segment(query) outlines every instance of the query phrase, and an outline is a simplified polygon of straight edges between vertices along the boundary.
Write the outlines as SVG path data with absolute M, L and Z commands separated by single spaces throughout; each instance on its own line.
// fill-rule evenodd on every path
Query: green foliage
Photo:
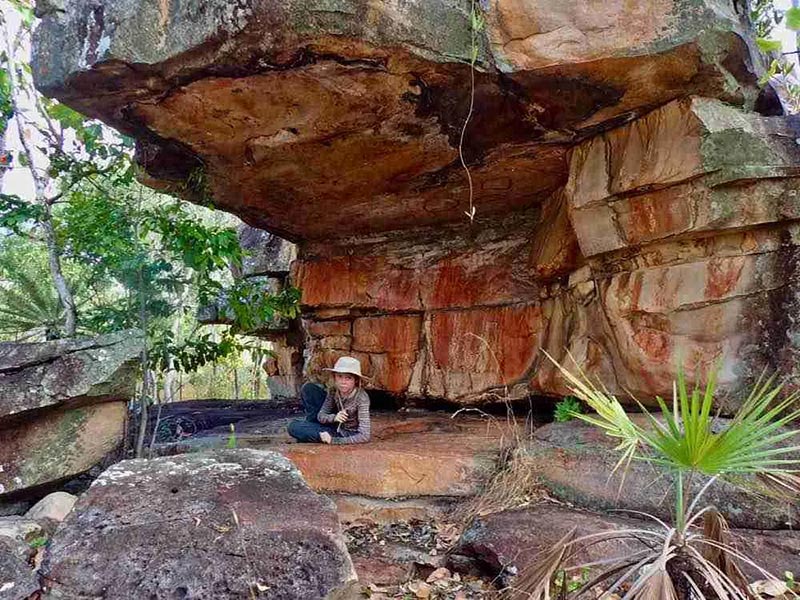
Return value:
M 150 367 L 156 370 L 167 371 L 171 363 L 176 370 L 187 373 L 193 372 L 205 365 L 239 353 L 244 349 L 243 344 L 237 340 L 230 331 L 224 333 L 220 341 L 215 341 L 210 333 L 203 333 L 179 343 L 175 340 L 171 331 L 165 330 L 153 344 L 150 353 Z
M 759 85 L 762 86 L 766 85 L 772 78 L 779 75 L 785 78 L 793 71 L 794 65 L 790 62 L 784 59 L 773 59 L 770 63 L 768 70 L 765 72 L 759 80 Z
M 753 24 L 755 32 L 757 38 L 766 38 L 770 36 L 775 26 L 781 19 L 774 7 L 773 0 L 751 0 L 749 17 Z
M 30 229 L 33 225 L 44 217 L 44 211 L 42 207 L 34 204 L 27 203 L 15 195 L 0 193 L 0 227 L 9 229 L 18 235 L 23 235 L 24 231 Z
M 800 30 L 800 8 L 793 7 L 788 9 L 784 15 L 785 23 L 786 28 L 795 31 Z
M 45 263 L 45 272 L 24 268 L 0 281 L 0 315 L 8 316 L 0 326 L 0 335 L 19 336 L 35 330 L 50 338 L 65 333 L 58 320 L 65 318 L 61 303 L 53 290 L 50 269 L 61 268 L 79 272 L 80 277 L 68 279 L 70 289 L 78 279 L 87 292 L 78 304 L 77 324 L 82 333 L 100 333 L 135 327 L 144 328 L 150 344 L 150 366 L 161 371 L 171 368 L 191 372 L 214 361 L 236 356 L 244 347 L 234 334 L 280 315 L 296 316 L 299 293 L 293 288 L 275 296 L 256 295 L 243 284 L 233 286 L 235 325 L 219 339 L 209 333 L 199 334 L 193 319 L 197 305 L 215 301 L 231 278 L 229 269 L 241 267 L 242 253 L 234 227 L 219 224 L 198 208 L 154 193 L 138 184 L 132 156 L 132 140 L 56 101 L 38 96 L 30 107 L 19 126 L 35 130 L 28 137 L 34 144 L 32 172 L 48 180 L 40 188 L 56 188 L 57 195 L 40 194 L 33 203 L 11 195 L 0 195 L 0 227 L 41 251 L 44 230 L 52 225 L 56 237 L 55 259 Z M 31 72 L 22 56 L 0 54 L 0 134 L 12 113 L 13 99 L 32 91 Z M 178 190 L 196 202 L 211 203 L 211 191 L 202 163 L 197 166 Z M 11 0 L 24 19 L 22 27 L 14 34 L 25 49 L 33 17 L 28 1 Z M 4 167 L 12 158 L 3 154 L 0 163 Z M 12 90 L 12 79 L 20 86 Z M 43 156 L 48 158 L 45 173 Z
M 793 440 L 800 430 L 784 428 L 800 417 L 800 409 L 793 408 L 797 397 L 794 393 L 781 400 L 777 400 L 782 388 L 771 378 L 759 380 L 734 417 L 721 432 L 716 431 L 716 418 L 713 414 L 716 379 L 712 372 L 703 391 L 696 387 L 690 394 L 680 371 L 671 408 L 661 398 L 657 398 L 665 423 L 660 422 L 641 406 L 651 428 L 644 428 L 634 423 L 614 396 L 598 388 L 580 373 L 574 374 L 556 363 L 574 394 L 588 404 L 597 414 L 576 416 L 596 426 L 611 436 L 620 440 L 619 448 L 623 453 L 623 460 L 629 460 L 635 456 L 647 461 L 665 466 L 677 473 L 701 473 L 711 476 L 729 478 L 748 473 L 767 473 L 783 475 L 800 466 L 800 461 L 792 456 L 800 447 L 781 445 Z
M 24 265 L 14 264 L 5 259 L 0 267 L 2 278 L 0 285 L 0 336 L 15 339 L 28 339 L 33 338 L 54 339 L 60 337 L 60 330 L 63 319 L 63 308 L 47 272 L 28 268 Z
M 796 591 L 800 591 L 800 583 L 796 580 L 793 572 L 789 571 L 784 571 L 784 580 L 786 583 L 789 590 Z
M 547 600 L 554 584 L 560 584 L 560 598 L 578 598 L 588 591 L 583 585 L 576 590 L 570 589 L 565 573 L 586 565 L 566 566 L 586 547 L 609 541 L 626 539 L 644 542 L 642 551 L 591 563 L 603 571 L 594 581 L 603 583 L 606 594 L 625 588 L 627 598 L 658 598 L 670 600 L 691 596 L 706 597 L 700 587 L 713 591 L 713 597 L 747 600 L 753 596 L 737 564 L 739 559 L 758 569 L 769 579 L 774 578 L 729 543 L 727 523 L 713 506 L 699 507 L 698 503 L 704 492 L 720 477 L 742 486 L 768 482 L 780 489 L 782 498 L 800 495 L 800 482 L 794 473 L 800 468 L 799 447 L 790 445 L 800 431 L 785 427 L 800 416 L 800 410 L 794 408 L 795 394 L 779 400 L 781 389 L 771 378 L 760 378 L 731 421 L 719 423 L 714 415 L 715 375 L 710 373 L 705 387 L 696 386 L 690 393 L 680 370 L 674 389 L 672 407 L 658 398 L 663 420 L 657 419 L 640 405 L 649 427 L 643 427 L 632 421 L 612 394 L 591 382 L 579 368 L 573 373 L 548 356 L 560 370 L 572 392 L 597 412 L 593 415 L 576 415 L 620 441 L 621 462 L 636 458 L 664 467 L 675 488 L 674 522 L 670 524 L 652 516 L 655 526 L 620 529 L 577 537 L 575 528 L 520 571 L 514 587 L 531 600 Z M 691 500 L 693 477 L 702 474 L 710 477 Z M 757 474 L 758 479 L 740 476 Z
M 86 120 L 84 116 L 65 105 L 54 101 L 50 101 L 45 104 L 45 110 L 48 115 L 60 123 L 64 127 L 79 130 L 83 127 Z
M 14 114 L 11 94 L 12 92 L 11 83 L 11 79 L 7 68 L 0 68 L 0 135 L 5 135 L 8 123 Z
M 774 40 L 765 38 L 757 38 L 756 42 L 760 50 L 765 53 L 778 52 L 782 52 L 782 42 L 778 40 Z
M 294 318 L 299 314 L 300 290 L 294 287 L 288 287 L 276 294 L 265 293 L 258 281 L 238 280 L 228 292 L 227 297 L 227 305 L 233 314 L 233 324 L 236 330 L 244 332 L 254 331 L 271 322 L 278 317 Z
M 567 592 L 574 592 L 580 589 L 589 581 L 590 569 L 587 567 L 583 567 L 578 573 L 570 576 L 564 569 L 557 570 L 553 581 L 554 585 L 554 593 L 557 594 L 560 590 L 564 590 Z
M 800 417 L 800 409 L 792 409 L 797 396 L 793 394 L 780 401 L 776 400 L 782 388 L 771 379 L 759 380 L 727 428 L 718 433 L 713 430 L 715 418 L 712 414 L 716 384 L 715 373 L 710 374 L 704 391 L 696 388 L 689 394 L 683 373 L 679 371 L 676 396 L 671 410 L 661 398 L 657 399 L 667 425 L 662 424 L 649 413 L 645 412 L 653 430 L 640 430 L 640 438 L 653 455 L 648 460 L 681 471 L 697 471 L 710 476 L 726 476 L 748 473 L 781 472 L 788 466 L 800 466 L 800 462 L 790 456 L 792 452 L 800 451 L 800 446 L 786 447 L 784 443 L 793 439 L 800 431 L 782 429 Z
M 48 539 L 46 535 L 42 535 L 33 538 L 27 542 L 30 548 L 37 549 L 46 546 Z
M 235 430 L 235 426 L 232 422 L 229 426 L 230 432 L 227 442 L 226 447 L 229 449 L 237 449 L 237 442 Z
M 566 396 L 556 404 L 554 411 L 554 420 L 557 422 L 565 422 L 573 419 L 582 412 L 582 406 L 579 400 L 573 396 Z
M 19 14 L 23 21 L 25 27 L 30 28 L 34 21 L 34 12 L 32 7 L 32 3 L 21 0 L 9 0 L 9 2 Z

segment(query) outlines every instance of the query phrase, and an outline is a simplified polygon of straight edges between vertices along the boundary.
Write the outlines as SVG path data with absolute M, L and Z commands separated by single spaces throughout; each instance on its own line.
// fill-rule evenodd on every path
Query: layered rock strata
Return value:
M 36 34 L 34 72 L 39 89 L 138 138 L 138 157 L 154 186 L 234 211 L 250 224 L 299 243 L 293 278 L 303 292 L 305 341 L 280 354 L 288 371 L 303 351 L 307 375 L 346 351 L 361 358 L 375 388 L 403 397 L 445 399 L 465 404 L 567 392 L 540 350 L 564 360 L 568 349 L 581 366 L 616 392 L 629 391 L 648 403 L 655 394 L 669 394 L 678 363 L 688 370 L 719 368 L 721 386 L 734 405 L 741 392 L 764 367 L 793 378 L 797 336 L 794 328 L 798 153 L 799 128 L 794 118 L 761 116 L 781 112 L 756 85 L 761 67 L 744 10 L 734 1 L 670 0 L 577 4 L 535 0 L 492 0 L 479 8 L 485 26 L 473 32 L 468 1 L 388 3 L 308 0 L 227 2 L 203 0 L 191 9 L 177 3 L 74 0 L 65 11 L 46 15 Z M 470 181 L 477 219 L 468 221 Z M 471 168 L 468 181 L 460 158 Z
M 19 495 L 30 489 L 61 481 L 87 471 L 119 447 L 122 442 L 127 414 L 127 402 L 134 392 L 135 380 L 142 343 L 136 331 L 126 331 L 99 337 L 28 344 L 0 343 L 0 451 L 0 497 L 12 493 Z

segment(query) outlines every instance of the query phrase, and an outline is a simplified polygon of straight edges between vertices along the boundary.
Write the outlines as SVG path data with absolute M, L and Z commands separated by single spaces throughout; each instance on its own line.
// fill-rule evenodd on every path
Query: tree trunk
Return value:
M 148 349 L 148 322 L 146 308 L 146 293 L 144 282 L 142 267 L 140 265 L 137 275 L 138 280 L 140 323 L 143 334 L 143 345 L 141 355 L 141 365 L 143 377 L 142 390 L 140 401 L 141 411 L 140 416 L 141 420 L 137 438 L 136 451 L 135 458 L 141 458 L 143 454 L 144 445 L 148 422 L 148 410 L 150 382 L 150 377 Z M 136 230 L 137 240 L 139 232 L 138 224 L 137 222 Z
M 45 238 L 51 275 L 54 284 L 65 312 L 64 333 L 66 337 L 75 337 L 77 321 L 77 312 L 73 295 L 63 274 L 60 259 L 60 253 L 55 236 L 55 231 L 52 222 L 50 207 L 45 201 L 45 207 L 46 218 L 41 224 Z
M 140 419 L 136 445 L 135 458 L 142 458 L 149 418 L 149 399 L 150 379 L 149 370 L 143 368 L 143 374 L 142 391 L 140 399 Z
M 21 84 L 17 77 L 14 42 L 7 23 L 3 22 L 6 41 L 6 55 L 11 88 L 10 101 L 14 114 L 19 140 L 23 149 L 34 184 L 36 202 L 44 209 L 44 216 L 40 223 L 43 230 L 47 248 L 49 266 L 54 285 L 65 313 L 64 331 L 65 337 L 72 337 L 76 334 L 77 313 L 73 295 L 63 274 L 60 261 L 60 251 L 58 247 L 52 220 L 52 200 L 47 197 L 47 190 L 48 180 L 39 171 L 36 164 L 33 149 L 25 134 L 26 123 L 20 108 L 18 98 L 21 88 Z

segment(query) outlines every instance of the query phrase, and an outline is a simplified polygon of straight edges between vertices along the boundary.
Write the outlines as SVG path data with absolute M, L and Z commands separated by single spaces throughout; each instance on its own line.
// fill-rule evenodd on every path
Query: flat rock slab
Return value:
M 404 419 L 395 415 L 382 415 L 374 419 L 374 439 L 366 444 L 331 446 L 320 444 L 286 444 L 277 449 L 295 463 L 311 487 L 318 491 L 369 496 L 375 498 L 392 498 L 412 496 L 469 496 L 477 493 L 482 483 L 495 467 L 502 442 L 502 432 L 479 419 L 467 418 L 454 420 L 445 415 L 429 415 Z
M 348 523 L 367 524 L 384 524 L 441 518 L 451 512 L 458 499 L 438 496 L 434 497 L 421 497 L 405 499 L 379 499 L 353 495 L 332 495 L 331 499 L 335 502 L 340 522 L 344 524 Z
M 553 495 L 560 499 L 588 509 L 625 509 L 646 512 L 664 519 L 670 519 L 673 494 L 669 477 L 649 463 L 633 461 L 627 469 L 622 489 L 619 473 L 611 476 L 620 454 L 614 450 L 615 442 L 596 428 L 577 420 L 564 423 L 551 423 L 537 430 L 533 440 L 528 444 L 522 459 L 529 463 Z M 800 524 L 800 513 L 797 506 L 771 499 L 760 497 L 719 480 L 703 496 L 703 503 L 715 505 L 732 527 L 756 529 L 782 529 L 797 528 Z M 707 479 L 698 477 L 692 487 L 696 493 Z
M 392 413 L 372 413 L 372 440 L 365 444 L 335 446 L 294 443 L 285 428 L 293 418 L 255 419 L 235 424 L 237 446 L 277 450 L 292 461 L 312 488 L 319 492 L 364 496 L 387 499 L 418 496 L 461 497 L 475 494 L 496 464 L 503 438 L 503 431 L 495 425 L 474 417 L 451 418 L 444 414 L 415 415 Z M 179 453 L 227 446 L 231 433 L 226 426 L 213 435 L 204 432 L 175 444 L 159 447 L 159 453 Z
M 0 419 L 28 411 L 57 405 L 68 401 L 97 402 L 108 400 L 128 399 L 133 392 L 138 358 L 142 345 L 141 339 L 136 331 L 124 331 L 93 338 L 54 341 L 38 343 L 0 343 Z
M 512 574 L 524 568 L 541 552 L 550 548 L 574 527 L 578 537 L 599 532 L 638 528 L 654 529 L 658 527 L 655 523 L 568 508 L 560 505 L 541 504 L 532 507 L 502 512 L 479 518 L 462 536 L 453 552 L 455 561 L 467 558 L 493 574 L 501 574 L 508 584 Z M 731 541 L 737 549 L 752 557 L 764 568 L 780 578 L 786 570 L 796 572 L 800 563 L 800 533 L 794 532 L 731 530 Z M 638 542 L 618 539 L 589 547 L 574 557 L 574 565 L 624 555 L 644 548 Z M 742 564 L 745 573 L 758 578 L 763 578 Z
M 53 410 L 4 428 L 0 428 L 0 436 L 4 440 L 0 447 L 0 495 L 70 478 L 87 471 L 117 449 L 122 441 L 127 413 L 126 402 L 107 402 L 99 404 L 63 410 Z
M 292 463 L 276 453 L 242 448 L 146 460 L 126 460 L 106 470 L 83 496 L 52 538 L 41 572 L 47 585 L 46 597 L 75 600 L 148 598 L 152 600 L 213 598 L 225 599 L 257 597 L 283 600 L 328 598 L 348 587 L 356 577 L 341 534 L 333 502 L 312 492 Z

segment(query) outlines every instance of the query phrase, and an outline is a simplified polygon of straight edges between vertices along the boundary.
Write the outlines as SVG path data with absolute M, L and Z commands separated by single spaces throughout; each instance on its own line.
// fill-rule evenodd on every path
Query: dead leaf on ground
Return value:
M 774 598 L 781 597 L 789 593 L 789 588 L 785 582 L 775 579 L 769 580 L 759 580 L 752 583 L 749 587 L 752 593 L 758 596 L 764 595 L 774 597 Z
M 448 568 L 443 567 L 439 567 L 432 572 L 427 579 L 427 583 L 433 583 L 440 580 L 447 579 L 451 578 L 451 573 Z
M 430 585 L 425 582 L 421 580 L 417 580 L 408 584 L 408 590 L 415 594 L 417 598 L 426 599 L 430 597 L 431 591 Z

